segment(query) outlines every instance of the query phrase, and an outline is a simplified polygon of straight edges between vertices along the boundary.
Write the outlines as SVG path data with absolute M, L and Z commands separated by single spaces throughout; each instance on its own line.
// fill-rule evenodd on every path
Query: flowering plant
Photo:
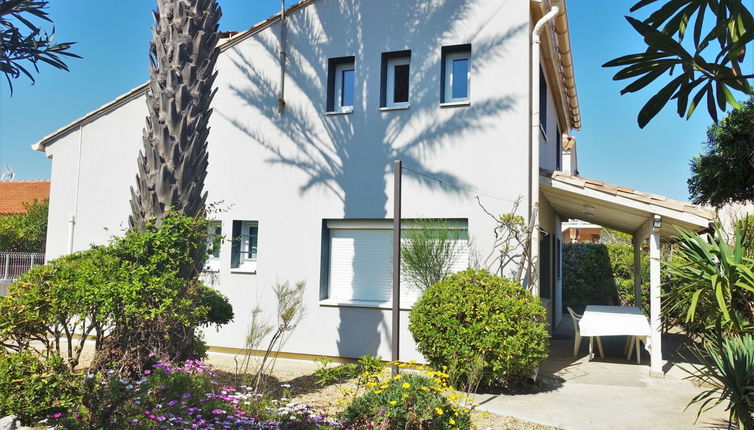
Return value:
M 311 408 L 302 405 L 286 404 L 284 400 L 271 400 L 252 393 L 250 387 L 224 387 L 217 383 L 214 372 L 209 366 L 198 360 L 190 360 L 177 365 L 164 358 L 143 372 L 142 378 L 135 381 L 119 380 L 112 371 L 87 375 L 87 382 L 90 401 L 86 412 L 72 411 L 66 416 L 53 417 L 65 428 L 94 428 L 107 427 L 148 429 L 177 428 L 208 429 L 224 428 L 231 429 L 289 429 L 340 428 L 340 423 L 328 420 L 326 416 L 317 413 Z
M 470 398 L 455 391 L 448 383 L 448 375 L 421 367 L 422 373 L 408 370 L 408 365 L 393 363 L 407 370 L 403 373 L 391 376 L 388 367 L 378 373 L 363 375 L 360 381 L 364 381 L 365 394 L 358 396 L 358 390 L 344 390 L 347 397 L 355 397 L 348 407 L 338 417 L 349 424 L 354 429 L 390 428 L 415 429 L 441 429 L 454 430 L 469 429 L 471 425 L 470 411 L 473 407 Z

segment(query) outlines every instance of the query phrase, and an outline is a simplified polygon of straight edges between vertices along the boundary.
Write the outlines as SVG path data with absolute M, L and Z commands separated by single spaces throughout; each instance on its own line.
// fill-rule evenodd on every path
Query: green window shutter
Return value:
M 232 226 L 232 232 L 231 263 L 231 268 L 238 268 L 240 264 L 240 260 L 241 238 L 242 221 L 234 220 Z

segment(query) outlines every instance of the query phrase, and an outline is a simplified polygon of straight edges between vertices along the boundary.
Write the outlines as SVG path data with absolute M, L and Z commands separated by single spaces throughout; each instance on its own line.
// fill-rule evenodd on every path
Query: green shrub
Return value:
M 48 219 L 48 198 L 40 201 L 36 199 L 32 202 L 23 202 L 24 213 L 0 216 L 0 251 L 23 252 L 45 252 L 46 238 Z
M 581 313 L 587 304 L 632 306 L 635 302 L 634 271 L 634 251 L 632 245 L 617 242 L 604 244 L 586 243 L 572 243 L 563 245 L 562 285 L 563 283 L 563 312 L 568 305 L 573 308 L 576 312 Z M 649 260 L 646 252 L 641 252 L 642 272 L 642 304 L 648 307 L 649 291 Z
M 727 402 L 726 408 L 729 412 L 730 421 L 737 424 L 739 429 L 746 430 L 754 430 L 754 339 L 751 335 L 737 336 L 718 336 L 705 338 L 702 348 L 692 347 L 692 351 L 701 365 L 693 365 L 692 369 L 683 369 L 692 375 L 688 377 L 694 379 L 705 387 L 711 387 L 693 398 L 689 405 L 700 402 L 699 414 L 721 403 Z
M 0 352 L 0 416 L 5 416 L 11 414 L 17 415 L 22 423 L 31 425 L 43 419 L 51 418 L 58 414 L 62 414 L 76 408 L 80 405 L 81 388 L 80 377 L 70 371 L 61 357 L 54 354 L 47 359 L 31 352 L 24 351 L 19 353 Z
M 449 387 L 444 387 L 441 379 L 418 374 L 401 374 L 378 383 L 372 390 L 357 398 L 338 416 L 354 429 L 444 429 L 469 429 L 471 425 L 470 415 L 466 410 L 454 405 L 443 393 Z
M 85 337 L 94 335 L 96 350 L 95 365 L 102 367 L 120 361 L 120 367 L 137 373 L 151 365 L 152 357 L 165 355 L 176 361 L 201 357 L 205 349 L 196 329 L 200 325 L 225 324 L 233 318 L 232 307 L 225 297 L 203 284 L 199 279 L 202 264 L 194 264 L 194 256 L 198 253 L 206 255 L 207 221 L 180 216 L 170 216 L 163 219 L 160 228 L 150 223 L 144 232 L 128 231 L 124 237 L 114 239 L 111 243 L 57 259 L 29 271 L 10 287 L 10 295 L 0 300 L 0 346 L 17 350 L 25 350 L 31 341 L 41 342 L 45 351 L 54 350 L 68 357 L 72 369 L 76 366 Z M 61 351 L 61 340 L 66 340 L 67 350 Z M 73 333 L 84 334 L 76 339 Z
M 535 368 L 547 357 L 549 336 L 547 329 L 546 312 L 540 302 L 519 284 L 511 280 L 493 275 L 486 271 L 468 269 L 433 285 L 427 289 L 411 311 L 409 328 L 417 344 L 418 349 L 434 368 L 440 369 L 454 366 L 458 373 L 455 377 L 461 380 L 468 379 L 481 353 L 484 362 L 482 383 L 507 385 L 518 383 L 531 376 Z

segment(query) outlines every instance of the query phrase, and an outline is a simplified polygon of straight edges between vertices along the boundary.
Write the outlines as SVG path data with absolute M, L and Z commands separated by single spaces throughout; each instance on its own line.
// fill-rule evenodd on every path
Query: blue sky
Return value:
M 568 7 L 579 97 L 584 128 L 576 133 L 580 175 L 680 199 L 688 199 L 686 183 L 689 173 L 689 159 L 701 150 L 710 120 L 702 109 L 689 121 L 679 118 L 672 107 L 663 111 L 643 130 L 636 125 L 636 115 L 650 93 L 619 96 L 619 90 L 626 84 L 610 79 L 616 70 L 602 69 L 601 64 L 615 57 L 642 49 L 641 39 L 630 28 L 623 17 L 634 1 L 619 0 L 596 2 L 592 0 L 570 0 Z M 34 86 L 23 78 L 14 81 L 14 95 L 10 97 L 6 83 L 0 80 L 0 164 L 12 164 L 19 179 L 50 178 L 50 162 L 43 154 L 29 149 L 32 143 L 148 80 L 148 44 L 155 0 L 78 0 L 51 2 L 50 15 L 56 23 L 58 41 L 78 41 L 74 51 L 85 59 L 69 61 L 71 73 L 44 67 Z M 243 30 L 275 13 L 279 7 L 278 0 L 218 0 L 223 9 L 221 30 Z

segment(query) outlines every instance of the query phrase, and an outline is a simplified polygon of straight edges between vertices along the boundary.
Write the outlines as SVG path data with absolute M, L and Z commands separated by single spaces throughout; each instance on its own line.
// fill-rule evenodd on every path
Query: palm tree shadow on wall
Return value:
M 278 110 L 279 70 L 267 73 L 254 65 L 256 60 L 236 48 L 230 58 L 246 80 L 230 84 L 231 91 L 243 101 L 244 107 L 265 119 L 253 124 L 247 122 L 248 114 L 217 112 L 250 138 L 250 142 L 263 147 L 270 156 L 264 161 L 272 166 L 286 167 L 305 173 L 306 180 L 298 186 L 301 196 L 317 188 L 333 193 L 342 202 L 344 218 L 385 218 L 388 214 L 387 175 L 391 174 L 393 160 L 401 159 L 405 167 L 420 173 L 406 178 L 429 188 L 459 195 L 468 185 L 456 174 L 431 167 L 429 160 L 438 150 L 452 147 L 466 151 L 474 151 L 474 142 L 466 138 L 470 132 L 478 133 L 496 122 L 502 114 L 514 107 L 514 97 L 485 98 L 483 94 L 474 97 L 473 77 L 492 60 L 506 54 L 505 43 L 528 27 L 528 22 L 485 36 L 481 35 L 492 18 L 473 29 L 448 27 L 465 23 L 475 7 L 483 1 L 421 0 L 411 7 L 392 8 L 374 1 L 323 0 L 289 16 L 287 25 L 286 106 L 282 115 Z M 383 112 L 378 109 L 379 100 L 365 98 L 375 93 L 375 86 L 380 84 L 380 61 L 366 56 L 380 56 L 367 43 L 388 47 L 392 50 L 411 49 L 410 110 Z M 472 102 L 470 106 L 440 111 L 441 70 L 439 50 L 443 40 L 458 39 L 458 43 L 472 43 Z M 380 345 L 379 327 L 390 333 L 382 312 L 376 309 L 340 309 L 338 350 L 341 356 L 375 355 Z M 328 56 L 347 56 L 356 57 L 354 113 L 345 115 L 326 115 Z M 262 32 L 257 39 L 271 61 L 279 56 L 279 31 Z M 337 19 L 320 19 L 318 6 L 336 3 L 342 15 Z M 336 53 L 327 48 L 337 37 L 346 46 Z M 364 245 L 356 240 L 354 262 L 359 261 Z M 374 34 L 386 36 L 371 43 L 366 39 Z

